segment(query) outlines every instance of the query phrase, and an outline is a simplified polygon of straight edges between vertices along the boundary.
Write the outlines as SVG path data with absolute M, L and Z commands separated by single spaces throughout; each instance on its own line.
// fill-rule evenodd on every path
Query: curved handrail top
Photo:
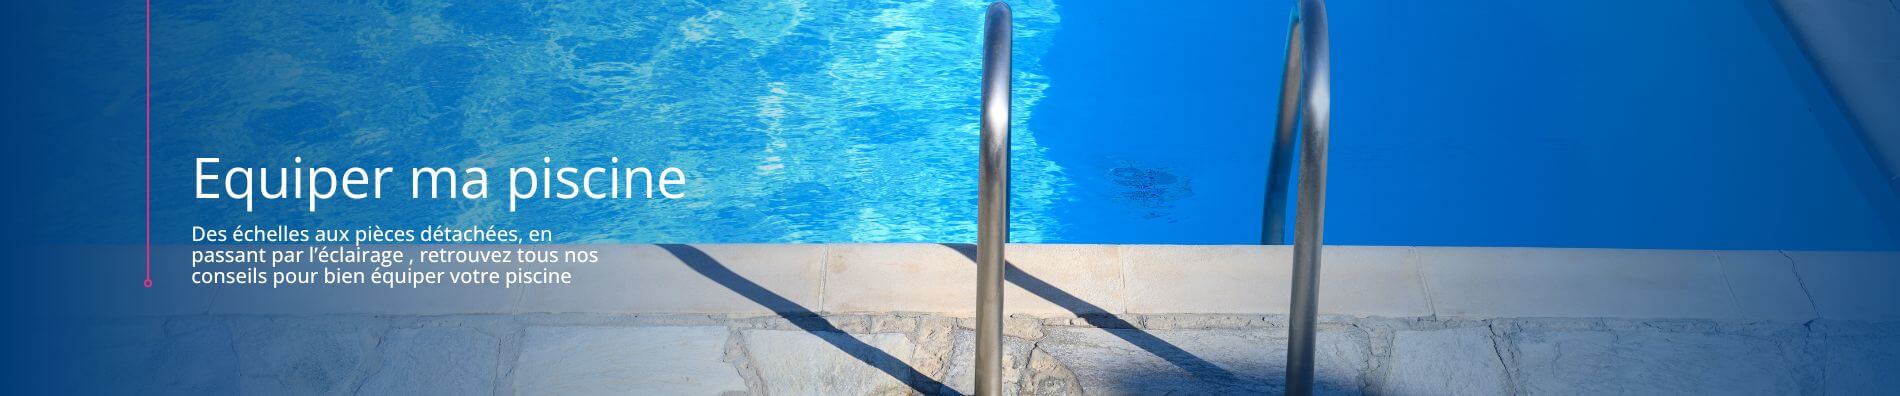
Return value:
M 1312 126 L 1323 139 L 1330 126 L 1330 48 L 1328 34 L 1327 14 L 1323 0 L 1299 0 L 1294 10 L 1296 22 L 1302 27 L 1304 75 L 1302 80 L 1305 112 L 1302 122 Z

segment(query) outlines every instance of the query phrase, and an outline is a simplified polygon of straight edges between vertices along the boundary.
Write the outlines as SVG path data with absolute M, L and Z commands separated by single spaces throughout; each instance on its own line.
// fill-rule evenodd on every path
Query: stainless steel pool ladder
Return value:
M 977 395 L 1001 395 L 1003 285 L 1005 268 L 1004 245 L 1008 239 L 1008 212 L 1011 86 L 1011 57 L 1012 41 L 1010 8 L 1001 1 L 991 4 L 986 15 L 984 34 L 980 133 L 982 142 L 981 153 L 978 218 L 976 343 L 975 348 L 975 391 Z
M 1286 198 L 1295 126 L 1302 126 L 1298 198 L 1296 212 L 1286 380 L 1286 394 L 1291 395 L 1311 395 L 1313 382 L 1318 286 L 1317 282 L 1320 269 L 1330 111 L 1329 48 L 1324 0 L 1298 0 L 1291 16 L 1276 128 L 1269 168 L 1268 192 L 1264 211 L 1263 244 L 1284 244 Z
M 1299 0 L 1292 15 L 1277 125 L 1270 166 L 1263 243 L 1280 245 L 1284 239 L 1284 212 L 1294 126 L 1303 126 L 1299 194 L 1297 206 L 1286 390 L 1291 396 L 1312 394 L 1315 327 L 1330 107 L 1329 52 L 1325 9 L 1323 0 Z M 985 21 L 981 111 L 981 158 L 979 198 L 975 384 L 976 395 L 1001 395 L 1004 247 L 1008 231 L 1008 180 L 1011 62 L 1011 17 L 1009 8 L 1000 1 L 989 6 Z

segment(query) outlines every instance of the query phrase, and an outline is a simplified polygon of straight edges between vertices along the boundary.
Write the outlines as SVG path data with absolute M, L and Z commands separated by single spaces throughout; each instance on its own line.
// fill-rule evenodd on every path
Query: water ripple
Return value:
M 772 242 L 909 241 L 966 242 L 974 239 L 981 20 L 987 2 L 978 0 L 898 1 L 743 0 L 719 2 L 677 1 L 539 3 L 390 1 L 344 4 L 217 2 L 184 6 L 158 13 L 156 83 L 162 90 L 160 130 L 192 131 L 167 135 L 156 148 L 169 159 L 221 154 L 234 163 L 283 165 L 292 154 L 333 165 L 490 166 L 493 199 L 472 201 L 416 201 L 403 194 L 370 204 L 339 203 L 312 216 L 285 206 L 251 215 L 300 224 L 508 224 L 563 230 L 569 240 L 644 242 Z M 1026 121 L 1049 84 L 1038 64 L 1059 21 L 1052 1 L 1014 1 L 1017 20 L 1012 211 L 1014 241 L 1055 240 L 1060 230 L 1047 214 L 1069 187 L 1060 167 L 1046 159 Z M 545 155 L 558 165 L 605 166 L 610 155 L 631 166 L 674 166 L 689 172 L 689 198 L 675 201 L 528 201 L 518 213 L 506 212 L 506 167 L 537 165 Z M 189 205 L 166 209 L 170 215 L 255 222 L 260 219 L 230 215 L 228 207 Z M 188 185 L 160 184 L 160 194 L 190 194 Z

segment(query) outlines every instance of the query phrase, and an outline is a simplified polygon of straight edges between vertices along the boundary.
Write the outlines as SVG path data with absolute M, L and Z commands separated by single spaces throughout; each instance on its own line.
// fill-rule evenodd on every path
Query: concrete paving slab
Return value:
M 1800 280 L 1813 298 L 1813 303 L 1820 317 L 1830 319 L 1877 320 L 1900 318 L 1900 289 L 1900 266 L 1900 252 L 1802 251 L 1788 251 Z
M 1289 308 L 1292 252 L 1290 246 L 1243 246 L 1128 245 L 1122 248 L 1127 267 L 1129 310 L 1134 313 L 1208 313 L 1285 314 Z M 1379 247 L 1335 246 L 1322 249 L 1320 312 L 1327 314 L 1406 317 L 1430 316 L 1432 311 L 1416 261 L 1407 247 Z
M 574 264 L 549 267 L 574 271 L 574 284 L 528 287 L 522 294 L 519 312 L 667 313 L 762 313 L 812 311 L 819 309 L 822 270 L 826 246 L 806 244 L 709 245 L 597 245 L 603 262 L 595 264 Z
M 1721 264 L 1712 251 L 1658 250 L 1510 248 L 1453 248 L 1419 247 L 1418 252 L 1426 284 L 1439 316 L 1478 318 L 1497 317 L 1611 317 L 1634 318 L 1734 318 L 1740 316 L 1723 275 Z
M 318 314 L 351 313 L 406 315 L 472 314 L 496 314 L 513 312 L 522 288 L 509 289 L 498 286 L 437 284 L 414 287 L 360 283 L 356 284 L 312 284 L 290 285 L 274 288 L 269 285 L 235 285 L 199 286 L 208 289 L 215 289 L 218 293 L 209 307 L 212 314 Z M 301 264 L 297 267 L 283 266 L 276 270 L 292 272 L 310 271 L 321 272 L 324 268 L 368 272 L 378 271 L 375 264 L 358 263 L 345 265 Z M 501 271 L 515 270 L 518 266 L 511 264 L 458 264 L 452 267 L 446 266 L 423 268 L 417 270 L 440 271 L 455 268 Z M 387 247 L 403 251 L 407 257 L 414 257 L 417 252 L 432 247 L 421 245 Z M 466 250 L 514 248 L 510 246 L 478 245 L 457 248 Z M 407 271 L 401 265 L 379 271 Z
M 1817 317 L 1814 307 L 1795 272 L 1792 260 L 1779 251 L 1716 251 L 1738 310 L 1743 318 L 1786 320 L 1805 320 Z
M 826 274 L 825 312 L 838 313 L 861 312 L 920 312 L 970 316 L 974 313 L 976 265 L 972 258 L 974 248 L 931 244 L 833 244 Z M 1007 274 L 1005 288 L 1006 314 L 1061 316 L 1123 312 L 1121 263 L 1117 251 L 1112 245 L 1011 245 L 1006 248 L 1007 261 L 1017 269 Z
M 1876 302 L 1900 297 L 1873 287 L 1900 279 L 1892 254 L 1837 252 L 1791 252 L 1793 270 L 1779 252 L 1586 249 L 1333 246 L 1326 248 L 1321 277 L 1321 313 L 1337 315 L 1396 317 L 1467 317 L 1741 318 L 1795 320 L 1812 317 L 1877 319 L 1900 317 L 1900 307 Z M 969 317 L 974 307 L 974 248 L 967 245 L 912 244 L 602 245 L 586 245 L 600 251 L 603 263 L 548 265 L 574 272 L 574 284 L 512 288 L 436 285 L 416 289 L 358 286 L 343 294 L 334 288 L 182 287 L 212 314 L 372 314 L 417 315 L 533 313 L 726 314 L 919 312 Z M 1292 249 L 1282 246 L 1075 245 L 1010 245 L 1006 297 L 1008 313 L 1046 317 L 1133 313 L 1286 314 Z M 1808 303 L 1806 292 L 1825 302 Z

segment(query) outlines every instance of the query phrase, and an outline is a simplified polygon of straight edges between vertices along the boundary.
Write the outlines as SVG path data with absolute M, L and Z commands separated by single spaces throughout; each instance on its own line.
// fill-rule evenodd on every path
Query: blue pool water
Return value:
M 509 214 L 505 200 L 339 202 L 314 216 L 282 203 L 253 214 L 232 214 L 235 204 L 176 201 L 167 217 L 328 224 L 496 224 L 557 230 L 568 240 L 649 242 L 971 241 L 974 234 L 978 47 L 984 1 L 885 2 L 760 0 L 705 3 L 694 1 L 585 1 L 522 5 L 499 2 L 386 2 L 354 5 L 233 2 L 159 9 L 156 57 L 161 131 L 189 131 L 161 135 L 161 171 L 189 181 L 192 155 L 222 154 L 227 164 L 281 164 L 298 154 L 322 164 L 487 167 L 499 178 L 502 169 L 551 161 L 556 165 L 603 166 L 616 156 L 627 166 L 683 168 L 691 181 L 685 200 L 540 201 Z M 1049 46 L 1058 20 L 1052 3 L 1022 2 L 1017 8 L 1020 78 L 1015 98 L 1019 131 L 1016 141 L 1015 233 L 1022 241 L 1060 241 L 1060 226 L 1048 215 L 1067 183 L 1058 166 L 1045 159 L 1029 121 L 1047 83 L 1036 63 Z M 190 184 L 161 185 L 162 197 L 190 197 Z
M 973 241 L 981 0 L 909 2 L 752 0 L 534 3 L 389 1 L 337 4 L 221 2 L 155 5 L 153 78 L 158 180 L 190 180 L 193 156 L 220 156 L 230 163 L 283 166 L 294 156 L 330 165 L 511 167 L 553 162 L 584 167 L 602 165 L 610 155 L 635 166 L 678 166 L 692 177 L 688 200 L 538 201 L 510 214 L 504 201 L 337 201 L 313 215 L 288 202 L 244 214 L 234 203 L 194 201 L 186 182 L 158 184 L 159 227 L 211 222 L 328 225 L 490 224 L 557 229 L 566 240 L 640 242 L 836 242 Z M 1344 244 L 1767 249 L 1896 249 L 1896 200 L 1866 158 L 1765 1 L 1337 2 L 1331 6 L 1334 100 L 1327 242 Z M 1290 1 L 1219 1 L 1160 7 L 1148 1 L 1012 1 L 1017 16 L 1012 240 L 1020 242 L 1131 243 L 1257 243 L 1268 146 Z
M 1894 249 L 1897 201 L 1848 129 L 1829 128 L 1839 117 L 1793 45 L 1767 1 L 1592 1 L 1542 2 L 1458 0 L 1423 2 L 1332 2 L 1330 8 L 1334 87 L 1326 240 L 1342 244 L 1760 249 Z M 1258 240 L 1265 169 L 1290 2 L 1224 2 L 1186 7 L 1150 7 L 1136 1 L 1061 2 L 1062 26 L 1045 62 L 1052 85 L 1030 124 L 1076 186 L 1057 213 L 1065 240 L 1100 242 L 1251 243 Z

